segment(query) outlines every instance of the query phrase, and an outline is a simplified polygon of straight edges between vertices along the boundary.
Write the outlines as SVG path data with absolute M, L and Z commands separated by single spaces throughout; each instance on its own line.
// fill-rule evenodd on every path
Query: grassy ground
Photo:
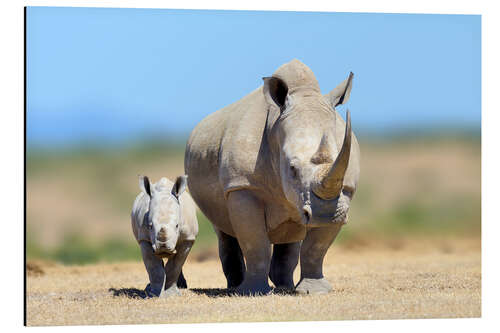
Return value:
M 182 296 L 169 299 L 143 299 L 143 289 L 147 283 L 147 274 L 140 260 L 140 251 L 132 235 L 129 216 L 132 203 L 139 190 L 137 174 L 145 174 L 156 180 L 165 175 L 172 179 L 183 172 L 183 146 L 150 143 L 124 149 L 105 150 L 85 149 L 62 152 L 28 151 L 27 168 L 27 250 L 28 262 L 27 323 L 33 325 L 223 322 L 228 321 L 272 321 L 357 319 L 434 318 L 481 317 L 481 267 L 480 234 L 481 230 L 480 143 L 477 139 L 443 137 L 436 140 L 414 138 L 381 142 L 360 138 L 362 151 L 360 184 L 351 207 L 349 224 L 345 225 L 326 257 L 324 273 L 335 288 L 329 295 L 303 296 L 275 294 L 262 297 L 229 297 L 218 258 L 213 230 L 203 214 L 199 213 L 200 234 L 185 266 L 185 273 L 190 289 L 182 291 Z M 297 283 L 299 272 L 297 268 L 295 279 Z
M 166 299 L 144 299 L 142 290 L 147 283 L 147 274 L 141 262 L 106 263 L 78 266 L 68 266 L 42 261 L 30 261 L 28 265 L 27 294 L 27 322 L 29 326 L 48 325 L 120 324 L 274 321 L 427 318 L 481 317 L 481 267 L 480 242 L 478 238 L 439 237 L 415 239 L 396 238 L 382 239 L 369 238 L 333 246 L 326 257 L 324 273 L 335 289 L 327 295 L 303 296 L 276 294 L 258 297 L 245 297 L 229 296 L 225 288 L 225 280 L 218 261 L 213 252 L 189 257 L 184 269 L 189 289 L 182 291 L 182 295 Z M 297 282 L 299 273 L 297 268 L 295 279 Z

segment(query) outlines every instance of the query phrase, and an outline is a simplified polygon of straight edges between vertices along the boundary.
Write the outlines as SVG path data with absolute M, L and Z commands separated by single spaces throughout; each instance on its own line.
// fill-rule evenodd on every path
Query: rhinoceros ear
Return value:
M 346 103 L 349 99 L 352 87 L 352 82 L 354 74 L 351 71 L 348 78 L 341 83 L 334 89 L 330 93 L 326 95 L 326 97 L 334 108 L 339 105 Z
M 149 196 L 151 197 L 151 185 L 148 177 L 140 175 L 139 178 L 139 186 L 141 190 Z
M 172 189 L 172 194 L 177 198 L 179 198 L 181 194 L 185 191 L 187 184 L 187 175 L 183 175 L 178 177 L 177 177 L 176 181 Z
M 271 100 L 282 110 L 286 100 L 288 93 L 288 87 L 286 83 L 282 79 L 275 77 L 263 77 L 264 85 L 263 90 L 264 94 L 269 101 Z

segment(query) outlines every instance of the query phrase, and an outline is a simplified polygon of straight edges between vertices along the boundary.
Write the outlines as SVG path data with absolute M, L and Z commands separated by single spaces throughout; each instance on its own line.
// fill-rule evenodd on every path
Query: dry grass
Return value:
M 27 311 L 27 322 L 29 326 L 48 325 L 118 324 L 277 321 L 425 318 L 481 317 L 481 256 L 479 239 L 450 239 L 444 240 L 401 240 L 387 242 L 372 240 L 354 243 L 357 247 L 333 246 L 328 255 L 325 264 L 325 275 L 335 288 L 329 295 L 307 296 L 283 295 L 276 294 L 259 297 L 244 297 L 228 296 L 224 289 L 225 281 L 218 260 L 209 256 L 200 262 L 194 257 L 189 258 L 184 270 L 190 289 L 182 291 L 182 296 L 165 299 L 143 299 L 139 297 L 147 282 L 146 272 L 141 263 L 100 264 L 85 266 L 61 266 L 40 262 L 30 263 L 31 267 L 37 267 L 44 274 L 28 274 Z
M 168 299 L 143 299 L 139 297 L 147 283 L 147 274 L 141 262 L 131 262 L 82 266 L 63 266 L 52 262 L 30 261 L 27 268 L 27 325 L 53 325 L 267 321 L 481 317 L 480 189 L 480 144 L 444 141 L 438 143 L 362 144 L 362 169 L 359 189 L 353 202 L 350 221 L 330 251 L 325 263 L 325 275 L 335 288 L 331 294 L 318 296 L 272 295 L 260 297 L 228 296 L 222 271 L 214 249 L 208 244 L 191 254 L 184 269 L 190 290 L 182 290 L 182 296 Z M 76 231 L 85 246 L 98 245 L 109 239 L 117 238 L 134 243 L 129 220 L 130 207 L 137 192 L 137 173 L 147 174 L 155 180 L 164 175 L 173 178 L 182 172 L 182 151 L 174 153 L 157 149 L 148 153 L 124 151 L 113 154 L 65 155 L 32 160 L 28 163 L 27 188 L 27 238 L 43 250 L 58 249 L 67 254 L 65 243 L 69 234 Z M 399 235 L 415 235 L 417 230 L 420 235 L 448 236 L 443 239 L 402 239 Z M 203 244 L 203 236 L 214 236 L 206 221 L 200 221 L 200 227 L 205 227 L 198 237 L 197 245 Z M 459 234 L 469 234 L 473 238 L 449 238 Z M 384 234 L 385 240 L 366 237 Z M 34 258 L 36 253 L 28 251 L 29 258 Z

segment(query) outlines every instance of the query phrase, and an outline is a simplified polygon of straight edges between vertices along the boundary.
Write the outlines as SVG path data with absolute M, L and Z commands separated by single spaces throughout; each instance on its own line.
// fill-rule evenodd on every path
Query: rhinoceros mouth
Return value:
M 341 199 L 340 196 L 330 200 L 326 200 L 322 199 L 312 192 L 310 197 L 311 199 L 311 210 L 312 214 L 308 220 L 307 227 L 316 227 L 327 226 L 340 223 L 341 224 L 347 223 L 348 215 L 349 205 L 346 201 Z
M 166 245 L 162 243 L 157 244 L 159 245 L 154 244 L 152 247 L 153 247 L 153 252 L 157 257 L 166 258 L 167 258 L 177 253 L 175 249 L 172 250 L 168 249 Z
M 175 251 L 171 252 L 170 252 L 164 251 L 166 252 L 154 252 L 154 255 L 160 258 L 168 258 L 172 257 L 175 253 Z

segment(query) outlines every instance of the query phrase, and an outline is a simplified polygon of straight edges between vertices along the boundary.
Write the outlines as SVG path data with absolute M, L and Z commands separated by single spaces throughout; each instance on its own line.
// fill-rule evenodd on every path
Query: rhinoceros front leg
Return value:
M 323 277 L 323 261 L 328 249 L 336 237 L 341 228 L 341 224 L 336 224 L 329 227 L 321 227 L 310 229 L 307 233 L 306 237 L 302 243 L 300 253 L 301 278 L 296 288 L 296 292 L 303 294 L 320 294 L 327 293 L 332 290 L 330 283 Z
M 279 288 L 294 289 L 293 274 L 298 263 L 300 250 L 300 242 L 294 242 L 296 243 L 280 244 L 275 244 L 273 247 L 273 251 L 269 276 L 275 287 Z
M 144 264 L 149 276 L 150 283 L 147 286 L 145 290 L 147 297 L 159 297 L 163 290 L 165 279 L 165 273 L 164 269 L 163 260 L 154 255 L 152 247 L 150 243 L 141 240 L 140 245 L 141 251 Z
M 177 253 L 170 258 L 169 258 L 165 267 L 165 274 L 166 274 L 164 295 L 161 295 L 166 297 L 174 295 L 180 295 L 180 292 L 178 288 L 178 283 L 182 270 L 182 268 L 194 242 L 195 241 L 185 241 L 176 247 Z
M 271 252 L 271 247 L 266 230 L 263 204 L 249 191 L 243 190 L 231 192 L 228 198 L 228 207 L 229 215 L 233 229 L 246 262 L 246 270 L 243 281 L 236 289 L 237 293 L 245 295 L 266 294 L 271 290 L 268 280 Z
M 214 228 L 218 238 L 219 254 L 224 274 L 227 280 L 227 288 L 237 287 L 243 282 L 245 271 L 246 270 L 243 255 L 237 239 L 231 236 L 226 234 L 218 229 Z

